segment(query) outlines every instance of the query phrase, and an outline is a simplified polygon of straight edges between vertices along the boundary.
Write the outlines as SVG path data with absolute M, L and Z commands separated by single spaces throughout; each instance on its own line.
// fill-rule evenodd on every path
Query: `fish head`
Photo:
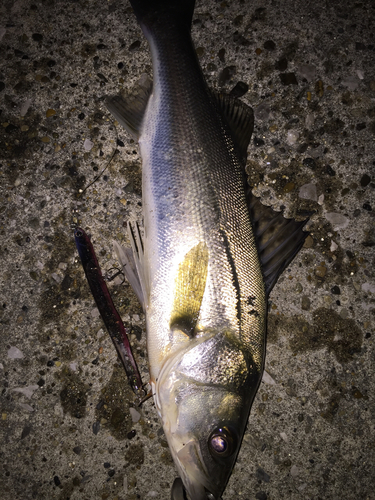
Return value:
M 225 488 L 235 462 L 246 426 L 252 401 L 257 389 L 260 378 L 259 371 L 240 347 L 227 334 L 223 333 L 190 340 L 186 346 L 170 356 L 163 366 L 155 386 L 155 402 L 163 423 L 164 430 L 174 460 L 190 500 L 219 500 Z

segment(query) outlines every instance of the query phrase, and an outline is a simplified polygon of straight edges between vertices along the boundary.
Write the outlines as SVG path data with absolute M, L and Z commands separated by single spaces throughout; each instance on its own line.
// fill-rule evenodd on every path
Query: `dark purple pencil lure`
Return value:
M 76 246 L 93 296 L 104 323 L 114 344 L 123 365 L 132 389 L 137 396 L 144 397 L 145 395 L 141 378 L 137 365 L 133 356 L 127 333 L 120 316 L 115 307 L 101 272 L 99 264 L 92 244 L 86 233 L 80 228 L 76 228 L 74 233 Z

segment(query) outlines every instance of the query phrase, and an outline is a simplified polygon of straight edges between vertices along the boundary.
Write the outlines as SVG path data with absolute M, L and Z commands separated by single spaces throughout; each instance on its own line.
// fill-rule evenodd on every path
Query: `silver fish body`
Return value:
M 153 86 L 144 100 L 144 110 L 137 118 L 120 98 L 107 99 L 107 107 L 138 139 L 142 159 L 144 230 L 142 242 L 139 232 L 133 233 L 133 256 L 117 248 L 122 265 L 135 268 L 134 286 L 146 312 L 147 340 L 151 384 L 155 402 L 174 461 L 191 500 L 217 499 L 221 497 L 236 459 L 252 403 L 262 376 L 264 362 L 267 304 L 267 289 L 262 271 L 259 247 L 256 239 L 245 181 L 242 137 L 247 146 L 251 133 L 252 111 L 225 98 L 216 98 L 206 86 L 190 37 L 190 25 L 195 1 L 172 2 L 168 0 L 134 1 L 132 5 L 151 48 L 153 67 Z

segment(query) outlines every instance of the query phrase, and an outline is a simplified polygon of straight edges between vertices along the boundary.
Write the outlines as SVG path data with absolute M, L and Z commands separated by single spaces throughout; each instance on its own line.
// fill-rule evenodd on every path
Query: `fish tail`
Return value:
M 129 0 L 132 6 L 139 23 L 142 27 L 146 27 L 150 30 L 156 26 L 163 26 L 167 28 L 172 26 L 184 28 L 190 30 L 191 26 L 194 8 L 195 4 L 195 0 Z

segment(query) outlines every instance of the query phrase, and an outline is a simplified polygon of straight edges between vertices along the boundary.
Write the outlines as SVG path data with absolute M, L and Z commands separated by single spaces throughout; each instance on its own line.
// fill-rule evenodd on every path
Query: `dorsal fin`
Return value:
M 254 126 L 254 116 L 252 108 L 236 98 L 227 94 L 217 93 L 213 92 L 220 110 L 226 121 L 229 127 L 238 150 L 241 160 L 245 165 L 247 154 L 247 149 L 250 141 Z
M 134 139 L 138 140 L 143 119 L 149 98 L 152 91 L 152 81 L 146 76 L 142 76 L 133 92 L 125 98 L 120 95 L 106 97 L 105 103 L 107 108 L 118 122 L 129 132 Z
M 305 240 L 309 233 L 302 230 L 308 219 L 300 222 L 293 219 L 286 219 L 281 212 L 276 212 L 270 207 L 264 206 L 259 199 L 252 194 L 249 186 L 246 195 L 256 241 L 265 283 L 266 295 L 268 296 L 280 275 L 283 271 L 290 263 L 303 245 Z
M 178 271 L 175 279 L 174 300 L 173 309 L 170 321 L 170 328 L 178 328 L 190 337 L 194 336 L 194 330 L 197 324 L 206 284 L 209 257 L 207 244 L 200 242 L 187 253 L 179 265 Z

